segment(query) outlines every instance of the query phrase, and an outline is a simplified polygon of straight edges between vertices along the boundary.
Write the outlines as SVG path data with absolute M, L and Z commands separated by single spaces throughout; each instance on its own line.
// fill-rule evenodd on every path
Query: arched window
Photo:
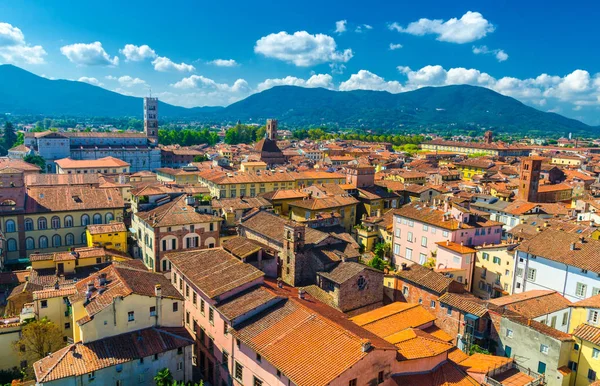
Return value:
M 85 232 L 84 231 L 81 235 L 81 244 L 86 244 L 87 242 L 87 237 Z
M 16 206 L 16 202 L 15 201 L 10 199 L 6 199 L 0 203 L 0 206 Z
M 25 231 L 33 231 L 33 220 L 29 218 L 26 218 L 24 221 L 24 225 Z
M 108 224 L 115 219 L 114 218 L 114 217 L 112 213 L 107 213 L 105 216 L 105 223 Z
M 7 247 L 8 251 L 16 251 L 17 249 L 17 244 L 16 240 L 12 238 L 7 240 Z
M 61 245 L 61 236 L 57 234 L 53 236 L 52 237 L 52 246 L 55 247 L 60 247 Z
M 39 239 L 39 248 L 42 249 L 48 248 L 48 238 L 45 236 L 41 236 Z
M 93 224 L 102 224 L 102 218 L 101 214 L 97 214 L 99 213 L 95 214 L 94 213 L 93 220 Z
M 41 217 L 39 218 L 38 219 L 38 230 L 43 230 L 47 229 L 47 221 L 45 217 Z
M 64 227 L 73 227 L 73 217 L 69 215 L 66 215 L 64 219 Z
M 85 214 L 81 216 L 81 222 L 82 226 L 86 226 L 90 224 L 90 219 L 89 215 Z
M 74 235 L 70 233 L 68 233 L 65 237 L 65 245 L 69 246 L 74 245 Z
M 29 237 L 27 237 L 25 242 L 26 246 L 26 249 L 29 250 L 35 249 L 35 242 L 33 238 Z
M 9 233 L 14 232 L 16 231 L 15 222 L 12 220 L 7 220 L 5 224 L 6 232 Z
M 52 229 L 56 229 L 60 228 L 60 218 L 57 216 L 55 216 L 51 218 L 51 225 Z

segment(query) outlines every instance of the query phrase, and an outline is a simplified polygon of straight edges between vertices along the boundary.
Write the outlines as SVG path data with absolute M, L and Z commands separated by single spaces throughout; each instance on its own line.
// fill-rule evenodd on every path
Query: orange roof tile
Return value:
M 408 328 L 419 327 L 432 322 L 437 319 L 423 307 L 419 304 L 411 303 L 396 302 L 391 304 L 351 318 L 350 320 L 369 331 L 384 338 L 395 333 L 399 332 Z

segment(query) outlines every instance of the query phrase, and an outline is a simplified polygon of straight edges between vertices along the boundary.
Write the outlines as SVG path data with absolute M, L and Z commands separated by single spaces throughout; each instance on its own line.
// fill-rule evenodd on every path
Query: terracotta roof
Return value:
M 536 321 L 509 311 L 510 312 L 504 312 L 503 317 L 513 322 L 521 324 L 523 326 L 525 326 L 549 337 L 562 341 L 571 341 L 573 340 L 571 335 L 551 327 L 546 324 Z
M 290 221 L 271 213 L 263 211 L 259 211 L 251 216 L 243 219 L 240 225 L 241 227 L 246 228 L 254 232 L 265 236 L 283 245 L 284 225 Z M 317 244 L 327 238 L 328 234 L 312 228 L 306 227 L 305 244 Z
M 262 197 L 270 201 L 274 200 L 291 199 L 303 198 L 308 196 L 308 193 L 301 190 L 293 189 L 279 189 L 273 191 L 262 194 Z
M 293 206 L 311 210 L 319 210 L 337 208 L 352 205 L 356 205 L 359 201 L 353 197 L 349 195 L 345 196 L 321 197 L 306 198 L 287 203 L 290 207 Z
M 383 274 L 384 273 L 368 266 L 354 262 L 341 262 L 332 270 L 328 272 L 318 272 L 318 275 L 322 276 L 334 282 L 334 283 L 341 284 L 351 279 L 365 270 L 369 270 Z
M 69 377 L 81 376 L 105 368 L 151 356 L 191 345 L 195 342 L 184 328 L 148 328 L 94 341 L 85 344 L 80 342 L 67 346 L 36 362 L 33 365 L 37 382 L 45 383 Z
M 596 345 L 600 346 L 600 328 L 586 324 L 582 324 L 576 328 L 573 332 L 573 336 L 574 336 L 580 339 L 588 341 Z
M 458 364 L 459 363 L 465 360 L 469 357 L 469 355 L 465 353 L 457 347 L 456 347 L 451 350 L 450 351 L 448 355 L 448 359 L 453 362 Z
M 235 198 L 230 198 L 212 199 L 212 207 L 216 209 L 235 210 L 241 209 L 264 208 L 271 208 L 272 204 L 266 199 L 262 197 L 239 197 Z
M 450 335 L 436 325 L 431 326 L 421 330 L 425 332 L 440 340 L 447 342 L 453 342 L 455 338 Z
M 481 384 L 467 374 L 458 366 L 450 362 L 444 362 L 435 368 L 430 372 L 425 373 L 396 376 L 393 379 L 397 385 L 408 386 L 473 386 Z
M 266 288 L 262 286 L 255 286 L 238 294 L 234 297 L 223 302 L 217 306 L 218 311 L 232 323 L 236 318 L 260 307 L 282 299 Z
M 439 355 L 450 350 L 455 346 L 451 343 L 443 341 L 421 330 L 413 328 L 408 328 L 388 336 L 385 339 L 397 347 L 401 360 L 408 360 L 432 357 Z
M 593 272 L 600 273 L 600 261 L 597 257 L 600 249 L 600 241 L 589 238 L 584 238 L 584 243 L 581 242 L 582 236 L 578 234 L 570 233 L 550 228 L 547 228 L 530 239 L 523 242 L 517 249 L 517 250 L 579 268 L 588 270 Z M 571 244 L 574 244 L 574 250 L 571 250 Z
M 492 372 L 497 369 L 501 368 L 505 366 L 509 363 L 514 361 L 510 358 L 499 356 L 477 353 L 470 356 L 459 364 L 461 367 L 469 372 L 488 374 Z
M 92 235 L 96 234 L 100 234 L 116 232 L 126 232 L 127 228 L 123 222 L 115 222 L 108 224 L 91 224 L 87 226 L 87 231 Z
M 474 249 L 469 247 L 462 244 L 457 243 L 448 241 L 439 241 L 441 242 L 436 242 L 437 245 L 442 248 L 451 250 L 460 254 L 464 254 L 475 253 L 478 251 Z
M 238 326 L 233 330 L 232 334 L 259 354 L 298 386 L 313 386 L 328 385 L 340 375 L 370 354 L 362 350 L 364 340 L 314 311 L 302 305 L 300 301 L 290 298 L 281 302 Z M 336 358 L 336 360 L 324 360 L 324 358 Z
M 489 304 L 495 306 L 504 308 L 528 318 L 534 318 L 568 308 L 571 304 L 571 302 L 555 291 L 547 290 L 531 290 L 521 293 L 511 295 L 489 300 Z
M 36 213 L 59 212 L 98 209 L 115 209 L 124 208 L 124 201 L 119 189 L 108 189 L 79 185 L 74 186 L 46 187 L 28 187 L 25 208 L 27 213 Z
M 54 289 L 54 288 L 35 291 L 33 294 L 33 299 L 35 300 L 46 299 L 56 297 L 64 297 L 72 295 L 76 293 L 76 289 L 75 286 L 70 286 L 64 287 L 58 289 Z
M 31 164 L 19 159 L 13 159 L 5 157 L 0 157 L 0 168 L 4 168 L 8 167 L 24 172 L 35 172 L 40 173 L 41 169 L 38 165 Z
M 100 257 L 106 259 L 115 256 L 125 259 L 132 259 L 129 255 L 123 252 L 115 250 L 102 248 L 103 247 L 82 247 L 73 249 L 73 251 L 66 251 L 46 253 L 32 253 L 30 256 L 30 262 L 45 261 L 56 261 L 54 262 L 66 261 L 89 258 L 96 258 Z M 78 267 L 79 270 L 82 267 Z
M 397 216 L 405 217 L 411 219 L 424 223 L 440 227 L 445 229 L 452 230 L 478 228 L 482 227 L 499 226 L 504 225 L 502 223 L 490 220 L 471 213 L 469 217 L 470 221 L 467 223 L 460 222 L 451 216 L 450 216 L 448 220 L 444 220 L 444 211 L 436 209 L 426 206 L 418 202 L 406 205 L 399 209 L 396 213 Z
M 135 215 L 148 224 L 153 227 L 164 227 L 180 225 L 186 225 L 202 223 L 221 222 L 221 218 L 208 214 L 198 213 L 194 207 L 186 203 L 186 195 L 180 195 L 179 197 L 173 198 L 170 202 L 146 211 L 138 211 Z
M 94 173 L 92 174 L 31 174 L 25 175 L 25 185 L 30 187 L 37 186 L 45 186 L 68 185 L 99 185 L 99 179 L 101 175 Z
M 583 307 L 600 308 L 600 294 L 593 296 L 579 301 L 574 303 L 570 304 L 571 307 Z
M 243 262 L 220 247 L 213 249 L 208 249 L 167 253 L 165 256 L 179 272 L 181 272 L 186 278 L 209 298 L 214 299 L 234 289 L 262 278 L 265 274 L 251 265 Z
M 92 160 L 74 160 L 70 158 L 66 158 L 57 160 L 54 162 L 62 169 L 70 169 L 93 168 L 118 168 L 129 167 L 130 164 L 117 158 L 110 156 L 106 157 Z
M 450 293 L 446 293 L 439 298 L 439 302 L 447 305 L 462 312 L 471 314 L 479 317 L 483 316 L 488 312 L 484 301 L 472 295 L 467 293 L 461 294 Z
M 421 265 L 413 262 L 411 265 L 407 265 L 406 269 L 403 269 L 395 272 L 394 275 L 402 279 L 418 285 L 430 290 L 440 295 L 446 291 L 452 282 L 454 282 L 454 279 L 445 276 Z
M 384 338 L 408 328 L 419 327 L 435 321 L 435 317 L 419 304 L 411 303 L 396 302 L 351 318 L 350 320 L 369 331 L 379 336 Z

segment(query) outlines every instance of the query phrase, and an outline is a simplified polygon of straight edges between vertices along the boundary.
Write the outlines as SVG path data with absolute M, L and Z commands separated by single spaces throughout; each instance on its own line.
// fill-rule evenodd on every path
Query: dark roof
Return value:
M 278 297 L 272 292 L 262 286 L 256 286 L 238 294 L 234 297 L 220 304 L 217 308 L 220 313 L 226 318 L 231 321 L 238 317 L 259 307 L 278 299 Z
M 318 274 L 338 284 L 341 284 L 351 279 L 365 270 L 369 270 L 383 274 L 382 272 L 370 267 L 358 263 L 352 262 L 342 262 L 329 272 L 319 272 Z
M 395 272 L 395 276 L 401 279 L 415 284 L 430 290 L 440 295 L 446 292 L 451 284 L 454 280 L 419 264 L 415 263 L 407 265 L 405 269 L 402 269 Z

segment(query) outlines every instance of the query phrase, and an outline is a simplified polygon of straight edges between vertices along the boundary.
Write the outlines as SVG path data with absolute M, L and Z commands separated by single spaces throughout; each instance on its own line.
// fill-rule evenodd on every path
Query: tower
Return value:
M 268 119 L 266 125 L 266 131 L 267 139 L 274 141 L 278 140 L 277 139 L 277 131 L 278 121 L 274 119 Z
M 366 187 L 370 187 L 374 186 L 375 176 L 375 167 L 371 166 L 361 166 L 357 165 L 347 167 L 346 176 L 346 183 L 354 186 L 358 188 Z
M 540 178 L 541 166 L 543 158 L 539 157 L 530 157 L 526 158 L 523 158 L 521 162 L 520 179 L 518 191 L 518 198 L 530 202 L 536 202 L 537 198 L 539 182 Z
M 486 131 L 484 134 L 484 142 L 487 144 L 491 144 L 493 141 L 493 135 L 492 131 Z
M 153 142 L 158 143 L 158 98 L 146 97 L 144 99 L 144 127 L 145 133 L 148 139 Z
M 284 282 L 290 285 L 295 286 L 301 283 L 303 278 L 302 272 L 303 272 L 302 268 L 304 257 L 303 251 L 305 242 L 306 227 L 304 225 L 291 222 L 289 222 L 284 225 L 283 233 L 284 232 L 283 254 L 281 268 L 281 276 Z

